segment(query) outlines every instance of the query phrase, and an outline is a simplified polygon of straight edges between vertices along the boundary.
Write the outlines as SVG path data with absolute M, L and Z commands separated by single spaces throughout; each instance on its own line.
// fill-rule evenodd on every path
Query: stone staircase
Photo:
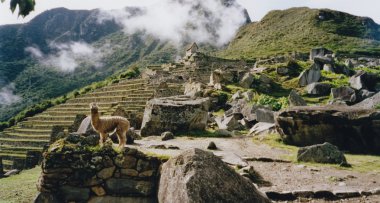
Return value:
M 53 126 L 61 126 L 66 129 L 73 124 L 76 115 L 81 114 L 90 115 L 89 103 L 96 101 L 103 115 L 111 115 L 117 106 L 122 105 L 127 113 L 127 117 L 130 115 L 142 115 L 145 107 L 146 101 L 154 97 L 155 90 L 155 86 L 150 84 L 148 80 L 142 79 L 134 79 L 132 80 L 125 80 L 118 83 L 107 86 L 94 91 L 69 100 L 66 103 L 52 107 L 39 114 L 29 118 L 25 121 L 18 123 L 17 125 L 0 132 L 0 155 L 3 159 L 3 163 L 5 171 L 17 168 L 31 162 L 30 160 L 38 160 L 38 158 L 28 156 L 39 156 L 44 146 L 49 143 L 51 131 Z M 33 166 L 38 163 L 30 163 Z

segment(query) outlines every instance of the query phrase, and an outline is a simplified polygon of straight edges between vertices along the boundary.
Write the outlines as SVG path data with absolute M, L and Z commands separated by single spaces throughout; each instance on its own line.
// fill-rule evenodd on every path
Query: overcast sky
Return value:
M 261 19 L 268 11 L 276 9 L 284 9 L 292 7 L 296 7 L 305 6 L 313 8 L 328 8 L 347 12 L 355 15 L 371 17 L 378 23 L 380 23 L 380 1 L 376 0 L 237 0 L 243 7 L 247 8 L 252 20 L 257 21 Z M 57 7 L 65 7 L 71 9 L 92 9 L 96 8 L 113 9 L 121 8 L 127 6 L 142 6 L 156 3 L 163 0 L 37 0 L 36 9 L 27 18 L 17 17 L 17 11 L 13 15 L 9 9 L 9 0 L 4 3 L 0 4 L 0 25 L 4 24 L 21 23 L 26 22 L 33 18 L 33 17 L 46 10 Z

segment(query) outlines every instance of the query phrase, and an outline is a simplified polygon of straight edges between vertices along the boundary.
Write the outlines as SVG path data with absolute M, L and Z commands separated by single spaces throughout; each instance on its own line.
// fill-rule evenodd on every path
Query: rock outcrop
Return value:
M 356 95 L 355 90 L 351 88 L 346 86 L 341 86 L 343 87 L 333 88 L 331 90 L 331 95 L 333 99 L 333 100 L 337 101 L 336 100 L 350 103 L 354 103 L 357 99 Z
M 250 129 L 248 134 L 252 136 L 257 135 L 264 135 L 271 134 L 276 132 L 275 125 L 274 123 L 258 122 L 260 123 L 257 123 Z
M 303 98 L 294 90 L 292 90 L 289 95 L 288 99 L 289 101 L 289 105 L 292 106 L 307 106 L 307 104 Z
M 159 168 L 162 161 L 155 157 L 148 156 L 137 150 L 132 148 L 125 148 L 120 152 L 115 151 L 112 147 L 112 143 L 108 142 L 101 148 L 94 147 L 86 144 L 81 136 L 70 135 L 69 137 L 59 140 L 51 145 L 48 150 L 44 153 L 44 158 L 42 164 L 42 170 L 37 187 L 39 192 L 35 202 L 50 202 L 58 198 L 61 202 L 83 202 L 94 201 L 100 197 L 106 198 L 111 200 L 117 197 L 128 197 L 132 200 L 136 201 L 141 199 L 147 202 L 156 201 L 156 197 L 159 175 Z
M 208 112 L 210 103 L 209 98 L 205 98 L 193 99 L 187 96 L 174 96 L 176 97 L 156 98 L 151 100 L 147 102 L 144 114 L 141 131 L 141 136 L 159 135 L 163 132 L 168 131 L 175 133 L 180 131 L 195 130 L 204 130 L 207 125 Z
M 376 94 L 371 97 L 366 99 L 361 102 L 354 105 L 352 106 L 358 108 L 373 109 L 380 105 L 380 93 L 378 93 Z
M 250 88 L 254 80 L 254 78 L 252 74 L 250 73 L 246 73 L 243 77 L 239 82 L 239 85 L 244 88 Z
M 309 84 L 306 88 L 307 93 L 311 95 L 316 95 L 320 96 L 329 95 L 329 94 L 331 91 L 332 86 L 329 84 L 322 83 L 316 82 L 314 83 Z
M 162 133 L 161 136 L 161 140 L 164 141 L 170 140 L 175 138 L 174 137 L 174 136 L 172 132 L 167 131 L 167 132 Z
M 184 95 L 190 96 L 192 98 L 200 97 L 203 96 L 203 92 L 205 88 L 205 85 L 203 83 L 195 82 L 188 82 L 190 83 L 186 83 L 185 86 Z
M 351 87 L 357 90 L 366 89 L 373 90 L 377 82 L 377 77 L 374 75 L 367 73 L 363 71 L 358 71 L 357 73 L 350 78 L 349 82 Z
M 320 163 L 335 164 L 339 164 L 344 166 L 348 164 L 345 157 L 343 153 L 335 146 L 327 142 L 326 143 L 309 146 L 300 148 L 298 151 L 297 156 L 297 161 L 308 162 Z
M 257 121 L 259 122 L 274 123 L 274 112 L 268 109 L 262 108 L 260 108 L 256 110 Z
M 311 49 L 310 54 L 310 55 L 309 59 L 311 60 L 315 60 L 313 59 L 317 56 L 324 56 L 328 54 L 333 54 L 333 52 L 325 48 L 321 47 L 319 48 L 315 48 Z
M 231 131 L 234 130 L 240 130 L 244 128 L 244 126 L 239 122 L 243 117 L 244 116 L 240 113 L 233 113 L 233 114 L 222 116 L 224 117 L 219 117 L 215 118 L 215 120 L 217 124 L 219 129 Z
M 161 177 L 159 187 L 158 198 L 159 202 L 179 202 L 183 203 L 198 202 L 256 202 L 272 202 L 262 195 L 254 186 L 254 185 L 235 172 L 232 168 L 228 166 L 220 159 L 211 153 L 198 149 L 192 149 L 184 152 L 176 157 L 172 158 L 162 166 Z
M 314 82 L 318 82 L 320 80 L 321 76 L 321 72 L 319 67 L 315 64 L 313 64 L 310 68 L 302 72 L 299 77 L 299 85 L 302 87 L 306 86 Z
M 293 107 L 278 113 L 275 119 L 276 121 L 276 129 L 280 134 L 285 143 L 300 146 L 306 146 L 328 142 L 339 147 L 339 149 L 349 151 L 355 153 L 367 153 L 380 154 L 380 112 L 373 110 L 348 107 L 330 106 L 321 106 L 319 107 Z

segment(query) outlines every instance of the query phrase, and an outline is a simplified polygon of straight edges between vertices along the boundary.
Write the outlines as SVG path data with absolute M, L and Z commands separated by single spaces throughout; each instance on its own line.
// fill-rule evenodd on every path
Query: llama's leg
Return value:
M 102 146 L 103 146 L 103 145 L 107 138 L 107 135 L 104 133 L 99 133 L 100 135 L 99 145 Z
M 122 130 L 123 129 L 118 129 L 117 132 L 116 131 L 119 141 L 119 146 L 120 148 L 124 148 L 126 143 L 126 131 Z

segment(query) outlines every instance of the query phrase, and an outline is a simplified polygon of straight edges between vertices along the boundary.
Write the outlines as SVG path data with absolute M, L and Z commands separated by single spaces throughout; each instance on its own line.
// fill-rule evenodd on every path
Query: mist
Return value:
M 11 83 L 5 86 L 0 89 L 0 107 L 3 106 L 7 106 L 17 102 L 21 101 L 21 97 L 17 95 L 14 94 L 15 88 L 15 87 L 14 83 Z
M 248 21 L 245 9 L 234 1 L 228 0 L 164 0 L 154 4 L 139 8 L 131 8 L 107 11 L 102 10 L 99 14 L 99 22 L 104 22 L 107 20 L 113 19 L 118 23 L 124 27 L 124 31 L 128 34 L 132 34 L 141 31 L 163 40 L 168 40 L 177 44 L 193 42 L 202 43 L 209 43 L 216 46 L 221 46 L 227 44 L 234 36 L 239 28 Z
M 63 72 L 73 72 L 79 66 L 82 61 L 86 61 L 86 63 L 92 65 L 96 67 L 101 67 L 102 65 L 101 61 L 102 55 L 100 49 L 96 49 L 92 46 L 84 42 L 74 42 L 72 41 L 67 43 L 52 43 L 48 46 L 53 50 L 50 54 L 43 54 L 39 48 L 40 47 L 28 47 L 24 50 L 29 53 L 43 65 L 57 68 Z

